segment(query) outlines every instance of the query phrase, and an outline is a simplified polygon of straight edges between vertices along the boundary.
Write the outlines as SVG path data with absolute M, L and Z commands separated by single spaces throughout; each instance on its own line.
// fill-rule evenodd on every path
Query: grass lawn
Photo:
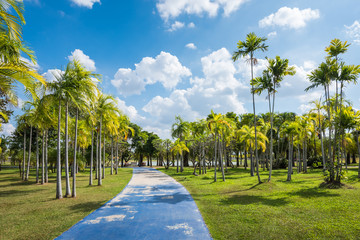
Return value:
M 357 168 L 348 169 L 348 179 L 343 181 L 347 186 L 340 189 L 327 189 L 318 187 L 323 181 L 322 170 L 310 170 L 308 174 L 293 174 L 292 182 L 286 182 L 287 170 L 273 170 L 273 177 L 271 182 L 257 184 L 257 176 L 250 177 L 249 170 L 239 169 L 230 169 L 226 176 L 226 181 L 222 183 L 221 176 L 218 171 L 218 182 L 214 183 L 213 178 L 214 173 L 212 169 L 205 175 L 196 176 L 192 175 L 193 168 L 186 168 L 184 173 L 176 173 L 175 167 L 168 170 L 158 169 L 173 177 L 179 182 L 186 187 L 193 197 L 214 239 L 328 239 L 360 239 L 360 182 L 357 178 Z M 260 174 L 263 180 L 267 179 L 267 171 Z
M 30 182 L 23 182 L 19 176 L 18 169 L 3 169 L 0 173 L 0 221 L 1 225 L 0 230 L 0 239 L 52 239 L 56 237 L 93 211 L 98 208 L 118 194 L 126 185 L 129 181 L 132 175 L 132 169 L 119 169 L 118 175 L 110 175 L 110 170 L 106 169 L 106 175 L 102 186 L 88 186 L 89 176 L 89 169 L 86 173 L 80 172 L 77 176 L 77 198 L 66 198 L 59 200 L 55 200 L 56 192 L 56 174 L 49 174 L 49 184 L 42 185 L 35 183 L 35 171 L 31 170 Z M 63 181 L 63 195 L 64 191 L 65 181 Z

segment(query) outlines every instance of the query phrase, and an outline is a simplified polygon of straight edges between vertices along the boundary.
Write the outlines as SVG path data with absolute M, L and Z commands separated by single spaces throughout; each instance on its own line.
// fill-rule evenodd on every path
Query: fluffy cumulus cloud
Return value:
M 193 49 L 193 50 L 197 49 L 196 45 L 193 43 L 189 43 L 185 45 L 186 48 Z
M 79 49 L 75 49 L 71 54 L 72 55 L 68 56 L 69 60 L 71 61 L 75 59 L 76 60 L 80 62 L 84 67 L 90 71 L 95 71 L 96 69 L 94 60 L 90 59 L 90 57 L 83 52 L 83 51 Z
M 237 10 L 243 3 L 248 0 L 157 0 L 156 6 L 159 13 L 162 19 L 166 21 L 170 18 L 175 18 L 182 14 L 192 15 L 192 14 L 201 16 L 205 14 L 211 17 L 217 16 L 219 9 L 222 9 L 225 16 L 229 16 L 233 12 Z
M 5 123 L 7 124 L 2 124 L 1 134 L 6 136 L 10 136 L 15 130 L 15 127 L 10 123 Z
M 166 52 L 162 52 L 154 58 L 150 57 L 146 57 L 142 59 L 140 63 L 135 64 L 135 70 L 120 68 L 116 73 L 114 78 L 111 82 L 118 90 L 122 95 L 127 96 L 135 94 L 140 94 L 144 90 L 146 85 L 150 84 L 154 84 L 158 82 L 162 84 L 166 89 L 171 89 L 175 88 L 178 83 L 185 77 L 191 76 L 190 70 L 182 65 L 176 56 L 174 56 Z
M 48 82 L 52 82 L 57 81 L 57 79 L 61 77 L 61 74 L 65 73 L 64 72 L 58 69 L 49 69 L 48 71 L 43 74 L 43 75 Z
M 124 101 L 117 97 L 115 100 L 116 100 L 118 108 L 126 115 L 129 117 L 130 121 L 137 123 L 142 121 L 143 119 L 144 121 L 144 117 L 140 116 L 138 113 L 137 109 L 133 106 L 127 106 L 125 102 L 126 101 Z
M 360 45 L 360 25 L 359 21 L 354 21 L 354 23 L 350 26 L 346 26 L 345 24 L 346 33 L 354 42 Z
M 172 24 L 171 23 L 170 29 L 169 27 L 168 31 L 172 32 L 180 29 L 184 27 L 186 25 L 182 22 L 176 21 Z
M 168 97 L 156 96 L 144 106 L 142 110 L 150 114 L 155 119 L 154 124 L 150 125 L 154 129 L 158 128 L 163 129 L 169 129 L 174 120 L 175 114 L 182 116 L 185 120 L 192 121 L 206 117 L 212 108 L 216 112 L 220 112 L 224 113 L 231 111 L 238 113 L 245 113 L 244 103 L 239 100 L 241 94 L 245 95 L 245 93 L 249 94 L 249 89 L 238 80 L 234 76 L 237 72 L 234 64 L 231 59 L 231 55 L 226 48 L 222 48 L 206 56 L 201 59 L 202 69 L 204 76 L 203 78 L 195 77 L 190 80 L 191 87 L 184 89 L 175 89 Z
M 82 7 L 86 7 L 90 9 L 92 8 L 95 3 L 99 3 L 99 4 L 101 3 L 100 0 L 71 0 L 72 2 L 78 6 Z
M 315 10 L 309 8 L 301 10 L 298 8 L 281 7 L 276 13 L 273 13 L 259 21 L 259 26 L 261 27 L 276 26 L 293 29 L 299 29 L 305 27 L 308 21 L 319 18 L 320 14 L 319 10 L 315 9 Z

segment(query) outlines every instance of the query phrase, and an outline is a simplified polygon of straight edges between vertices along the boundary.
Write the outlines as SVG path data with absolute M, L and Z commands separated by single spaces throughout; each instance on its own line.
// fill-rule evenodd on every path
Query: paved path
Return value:
M 97 210 L 86 217 L 56 239 L 154 239 L 158 240 L 163 239 L 169 240 L 182 239 L 199 239 L 204 240 L 211 239 L 208 230 L 196 205 L 191 196 L 183 186 L 167 175 L 154 169 L 144 168 L 134 168 L 133 176 L 129 183 L 124 190 L 113 199 Z

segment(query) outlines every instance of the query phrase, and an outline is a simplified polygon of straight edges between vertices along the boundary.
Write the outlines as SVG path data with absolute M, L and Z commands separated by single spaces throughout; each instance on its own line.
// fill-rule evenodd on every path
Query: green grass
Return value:
M 357 178 L 357 169 L 349 169 L 348 179 L 343 181 L 347 185 L 340 189 L 326 189 L 318 187 L 324 180 L 321 170 L 310 170 L 308 174 L 294 174 L 292 182 L 286 182 L 286 170 L 273 170 L 273 177 L 271 182 L 257 184 L 257 177 L 250 177 L 249 171 L 242 169 L 230 169 L 226 176 L 226 181 L 222 183 L 221 176 L 218 171 L 218 182 L 214 183 L 213 178 L 214 173 L 212 169 L 205 175 L 196 176 L 192 175 L 192 169 L 185 169 L 184 173 L 176 173 L 176 169 L 172 168 L 168 170 L 160 169 L 174 178 L 188 189 L 193 197 L 214 239 L 360 239 L 360 182 Z M 263 180 L 267 179 L 267 171 L 260 174 Z
M 93 211 L 98 208 L 118 194 L 126 185 L 129 181 L 132 175 L 132 169 L 124 169 L 119 169 L 118 175 L 109 175 L 109 169 L 106 169 L 106 176 L 102 186 L 88 186 L 89 176 L 89 172 L 80 172 L 77 176 L 77 197 L 73 198 L 55 199 L 56 193 L 55 174 L 50 175 L 48 184 L 43 185 L 35 183 L 34 171 L 32 170 L 29 182 L 20 181 L 18 169 L 3 169 L 0 173 L 0 221 L 1 225 L 0 230 L 0 239 L 52 239 L 56 237 Z M 63 180 L 62 185 L 64 190 L 65 183 Z

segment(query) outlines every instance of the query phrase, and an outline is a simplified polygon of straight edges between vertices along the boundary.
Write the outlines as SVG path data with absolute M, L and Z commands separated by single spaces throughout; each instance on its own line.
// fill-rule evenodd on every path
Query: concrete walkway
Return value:
M 183 186 L 167 175 L 154 169 L 144 168 L 134 168 L 133 176 L 129 183 L 121 193 L 97 210 L 86 217 L 56 239 L 152 239 L 156 240 L 165 239 L 202 239 L 200 240 L 212 239 L 196 205 L 191 196 Z

